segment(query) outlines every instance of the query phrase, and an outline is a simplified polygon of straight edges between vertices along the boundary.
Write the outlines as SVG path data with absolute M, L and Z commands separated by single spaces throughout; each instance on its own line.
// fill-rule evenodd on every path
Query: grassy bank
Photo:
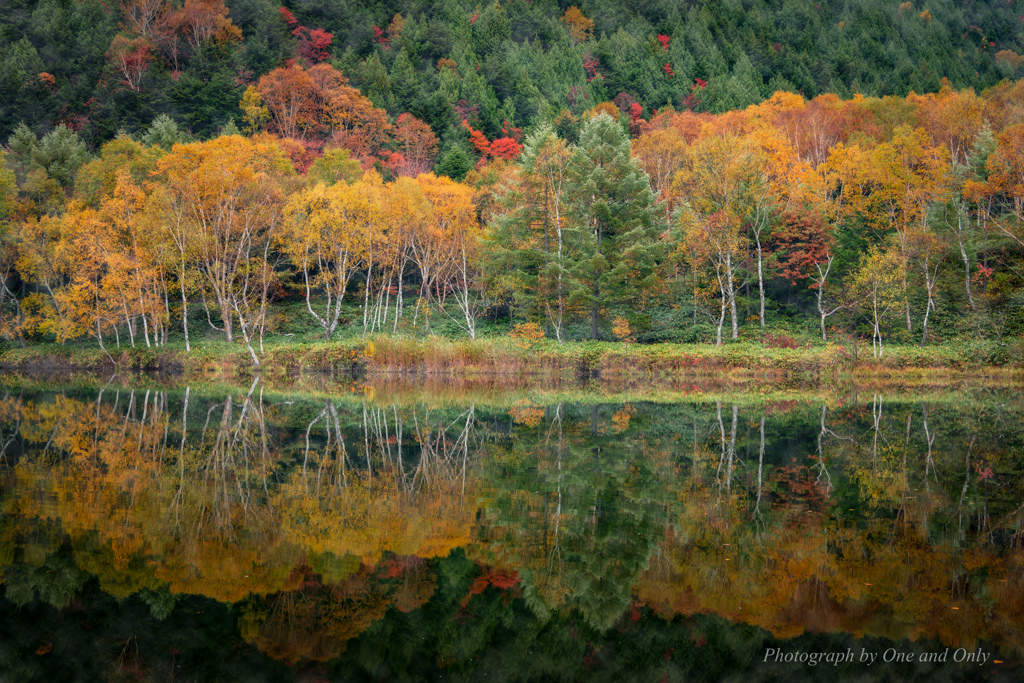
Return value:
M 890 345 L 878 359 L 861 343 L 828 343 L 780 349 L 757 341 L 744 341 L 718 346 L 699 344 L 631 344 L 612 342 L 529 342 L 504 336 L 474 340 L 430 337 L 376 336 L 366 340 L 351 338 L 330 342 L 276 340 L 265 345 L 260 367 L 255 365 L 243 345 L 221 342 L 206 343 L 187 352 L 179 343 L 162 347 L 110 350 L 110 355 L 90 344 L 7 346 L 0 350 L 0 369 L 25 373 L 86 371 L 106 374 L 113 370 L 160 372 L 189 378 L 264 375 L 296 375 L 309 372 L 370 376 L 423 375 L 473 377 L 519 377 L 553 381 L 597 377 L 616 381 L 721 377 L 739 380 L 799 378 L 809 381 L 848 376 L 863 378 L 916 377 L 949 380 L 981 376 L 1010 379 L 1024 374 L 1024 342 L 1017 338 L 1002 346 L 986 340 L 972 340 L 927 347 Z
M 462 409 L 471 405 L 510 409 L 523 406 L 549 406 L 564 402 L 583 405 L 618 403 L 704 403 L 718 401 L 741 406 L 762 406 L 774 412 L 805 404 L 835 407 L 880 398 L 886 405 L 927 403 L 956 405 L 961 408 L 988 406 L 995 410 L 1019 410 L 1023 398 L 1019 392 L 1020 378 L 1007 375 L 953 379 L 941 376 L 851 377 L 820 379 L 801 377 L 768 382 L 756 378 L 731 375 L 722 376 L 667 378 L 656 381 L 615 378 L 563 379 L 541 382 L 528 376 L 388 375 L 357 378 L 344 374 L 312 373 L 227 377 L 189 377 L 182 375 L 122 372 L 110 376 L 93 372 L 28 373 L 0 372 L 0 395 L 12 392 L 16 395 L 53 392 L 94 395 L 98 392 L 147 391 L 166 392 L 180 401 L 187 390 L 192 397 L 220 401 L 230 394 L 238 399 L 253 394 L 273 403 L 314 402 L 329 400 L 338 405 L 364 404 L 401 408 L 419 406 Z

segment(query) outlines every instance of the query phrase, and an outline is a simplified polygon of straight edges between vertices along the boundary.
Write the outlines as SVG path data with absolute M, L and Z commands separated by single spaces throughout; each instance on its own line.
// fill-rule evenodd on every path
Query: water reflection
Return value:
M 422 640 L 396 635 L 409 627 L 458 631 L 430 656 L 442 670 L 464 664 L 485 645 L 460 640 L 465 634 L 520 623 L 534 635 L 558 623 L 578 672 L 606 663 L 592 640 L 661 622 L 682 633 L 691 652 L 706 643 L 708 614 L 764 629 L 776 640 L 818 633 L 917 641 L 930 638 L 956 647 L 990 643 L 1016 658 L 1024 648 L 1021 533 L 1023 434 L 1020 398 L 1009 393 L 912 402 L 876 393 L 835 402 L 767 401 L 748 396 L 678 396 L 674 402 L 603 403 L 588 396 L 545 402 L 523 392 L 483 404 L 425 400 L 381 401 L 365 390 L 318 400 L 265 394 L 259 381 L 232 395 L 211 395 L 193 389 L 149 390 L 124 387 L 43 394 L 7 388 L 0 403 L 0 473 L 3 485 L 0 560 L 7 601 L 24 607 L 36 600 L 71 609 L 93 575 L 105 595 L 142 601 L 154 619 L 168 619 L 193 595 L 233 605 L 232 621 L 240 639 L 283 663 L 336 660 L 364 635 L 383 628 L 412 667 Z

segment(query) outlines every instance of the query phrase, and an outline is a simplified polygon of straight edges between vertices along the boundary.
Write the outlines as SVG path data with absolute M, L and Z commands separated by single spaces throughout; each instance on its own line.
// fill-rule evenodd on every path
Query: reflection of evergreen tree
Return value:
M 47 604 L 59 609 L 67 606 L 89 578 L 88 574 L 80 570 L 72 558 L 72 552 L 69 544 L 63 544 L 52 552 L 30 545 L 27 548 L 29 556 L 41 551 L 46 553 L 44 561 L 38 565 L 31 562 L 14 562 L 2 568 L 6 599 L 23 608 L 37 597 Z
M 508 452 L 492 452 L 485 466 L 496 470 L 486 478 L 495 486 L 485 494 L 482 530 L 486 561 L 517 568 L 523 573 L 524 593 L 541 615 L 550 610 L 578 609 L 592 628 L 607 629 L 628 609 L 633 584 L 644 569 L 660 532 L 654 518 L 659 505 L 655 477 L 650 476 L 650 461 L 642 449 L 605 429 L 611 415 L 596 406 L 585 413 L 566 416 L 567 408 L 559 404 L 550 420 L 519 436 Z

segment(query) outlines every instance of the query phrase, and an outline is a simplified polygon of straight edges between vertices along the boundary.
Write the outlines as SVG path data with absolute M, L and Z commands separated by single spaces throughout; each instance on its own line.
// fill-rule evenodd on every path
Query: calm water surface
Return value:
M 0 680 L 261 680 L 346 681 L 1021 680 L 1024 648 L 1024 404 L 1018 391 L 975 389 L 842 391 L 833 398 L 683 391 L 625 395 L 594 391 L 450 392 L 341 387 L 317 397 L 270 392 L 258 381 L 235 392 L 122 384 L 49 390 L 0 385 Z

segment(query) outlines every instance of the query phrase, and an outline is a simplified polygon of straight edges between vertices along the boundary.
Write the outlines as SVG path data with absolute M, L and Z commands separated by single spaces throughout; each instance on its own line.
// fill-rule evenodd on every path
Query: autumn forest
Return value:
M 6 0 L 0 3 L 0 678 L 16 680 L 491 681 L 1020 680 L 1024 669 L 1024 403 L 1024 0 L 496 0 Z M 828 661 L 853 649 L 884 660 Z M 768 657 L 810 653 L 815 664 Z
M 925 347 L 969 338 L 1015 347 L 1024 325 L 1024 81 L 1015 81 L 1023 53 L 1017 16 L 977 3 L 843 7 L 736 3 L 716 14 L 699 2 L 629 18 L 621 8 L 518 1 L 469 11 L 453 0 L 436 8 L 376 6 L 360 16 L 343 2 L 329 9 L 300 1 L 281 8 L 253 0 L 124 0 L 117 4 L 26 0 L 12 5 L 0 37 L 0 129 L 5 141 L 0 181 L 0 333 L 8 346 L 81 340 L 104 349 L 192 347 L 217 338 L 240 345 L 259 367 L 267 340 L 405 335 L 490 336 L 653 343 L 757 340 L 780 346 L 858 338 L 875 358 L 892 343 Z M 844 63 L 811 39 L 817 34 L 837 51 L 860 49 L 860 57 Z M 945 39 L 959 45 L 957 61 L 936 47 Z

